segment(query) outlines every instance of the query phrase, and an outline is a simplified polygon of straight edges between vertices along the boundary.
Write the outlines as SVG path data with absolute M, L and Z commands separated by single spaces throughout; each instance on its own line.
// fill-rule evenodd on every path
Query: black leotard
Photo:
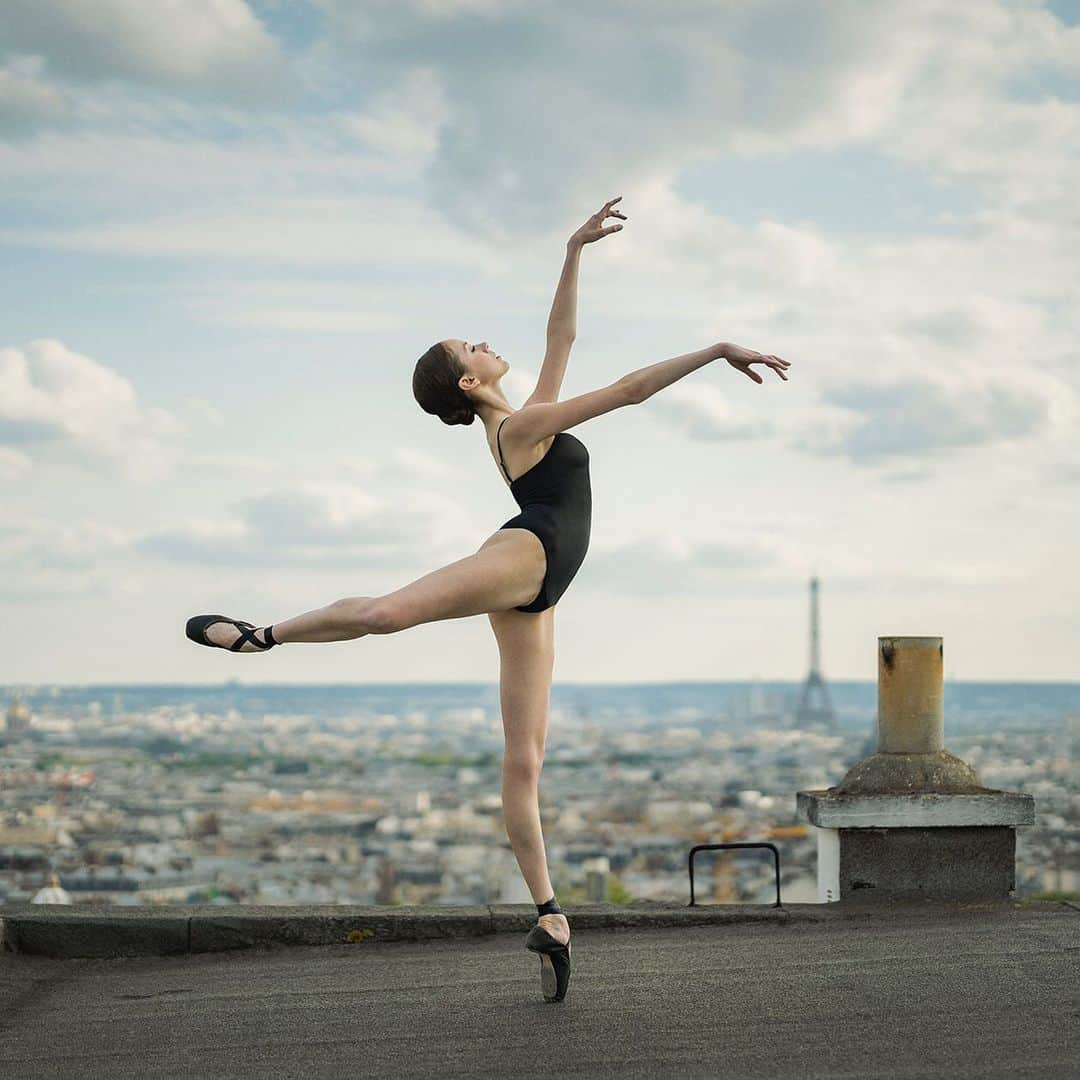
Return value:
M 589 543 L 591 527 L 591 490 L 589 470 L 589 452 L 582 442 L 569 432 L 557 432 L 544 456 L 524 473 L 510 483 L 510 491 L 521 509 L 520 513 L 503 524 L 500 528 L 526 528 L 539 537 L 547 556 L 547 568 L 539 594 L 529 603 L 515 609 L 526 612 L 538 612 L 554 606 L 568 586 L 585 558 Z M 510 479 L 501 451 L 500 432 L 506 416 L 496 430 L 500 462 L 508 480 Z

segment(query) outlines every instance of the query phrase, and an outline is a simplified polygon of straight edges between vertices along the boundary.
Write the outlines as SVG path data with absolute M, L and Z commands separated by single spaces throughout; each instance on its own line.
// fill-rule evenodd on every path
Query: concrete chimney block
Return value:
M 969 899 L 1007 897 L 1014 887 L 1015 826 L 1035 823 L 1033 796 L 983 787 L 974 769 L 944 748 L 943 685 L 943 643 L 940 637 L 893 637 L 878 638 L 878 678 L 877 751 L 850 768 L 839 785 L 823 790 L 797 791 L 797 811 L 819 831 L 819 897 L 824 903 L 856 894 L 860 900 L 911 898 Z

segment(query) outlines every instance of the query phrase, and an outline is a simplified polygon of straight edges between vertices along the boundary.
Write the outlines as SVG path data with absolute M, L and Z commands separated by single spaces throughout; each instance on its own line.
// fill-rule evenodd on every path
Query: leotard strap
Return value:
M 503 419 L 500 423 L 497 430 L 497 442 L 499 453 L 500 462 L 508 481 L 512 483 L 510 479 L 509 474 L 502 456 L 500 436 L 502 426 L 510 416 Z

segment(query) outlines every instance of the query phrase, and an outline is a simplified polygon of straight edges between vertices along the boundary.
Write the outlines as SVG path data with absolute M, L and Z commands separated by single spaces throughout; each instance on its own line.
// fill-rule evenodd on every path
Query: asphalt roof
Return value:
M 896 908 L 811 921 L 756 920 L 700 925 L 579 929 L 574 935 L 571 989 L 562 1004 L 542 1001 L 538 957 L 524 949 L 524 934 L 508 933 L 445 940 L 395 941 L 104 959 L 60 959 L 0 953 L 0 1072 L 7 1078 L 69 1075 L 110 1077 L 432 1077 L 436 1076 L 593 1077 L 936 1077 L 1076 1078 L 1080 1073 L 1080 909 L 1066 904 L 1013 904 Z

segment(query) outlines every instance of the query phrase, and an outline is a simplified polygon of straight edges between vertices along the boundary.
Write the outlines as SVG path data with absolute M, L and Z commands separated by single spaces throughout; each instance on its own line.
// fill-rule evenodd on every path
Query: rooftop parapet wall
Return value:
M 535 904 L 505 904 L 466 906 L 291 905 L 287 906 L 242 905 L 226 908 L 215 905 L 172 905 L 150 908 L 118 907 L 76 908 L 22 903 L 0 906 L 0 941 L 7 952 L 58 958 L 102 958 L 122 956 L 162 956 L 244 949 L 375 943 L 393 941 L 471 940 L 494 934 L 526 934 L 536 921 Z M 856 893 L 851 900 L 833 904 L 746 905 L 742 904 L 681 904 L 642 900 L 626 905 L 603 903 L 563 906 L 575 931 L 628 929 L 637 931 L 730 924 L 769 924 L 777 927 L 848 920 L 881 920 L 881 909 Z M 1080 912 L 1080 906 L 1058 901 L 1011 900 L 959 905 L 936 901 L 897 902 L 891 911 L 934 918 L 1020 911 Z

